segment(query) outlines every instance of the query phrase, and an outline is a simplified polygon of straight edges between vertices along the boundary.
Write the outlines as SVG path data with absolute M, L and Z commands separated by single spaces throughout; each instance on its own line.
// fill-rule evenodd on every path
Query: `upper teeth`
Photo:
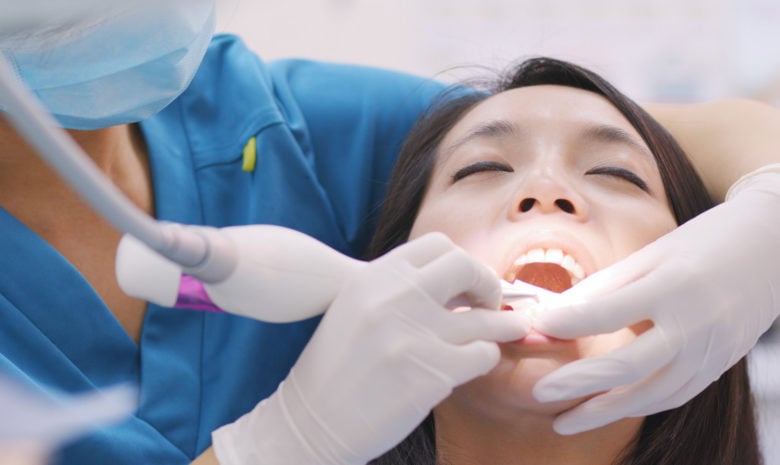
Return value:
M 560 249 L 548 249 L 536 248 L 528 251 L 517 259 L 515 261 L 511 269 L 507 281 L 512 282 L 515 280 L 517 271 L 524 265 L 530 263 L 553 263 L 559 265 L 568 271 L 572 279 L 572 286 L 583 279 L 585 275 L 583 268 L 572 256 L 565 253 Z

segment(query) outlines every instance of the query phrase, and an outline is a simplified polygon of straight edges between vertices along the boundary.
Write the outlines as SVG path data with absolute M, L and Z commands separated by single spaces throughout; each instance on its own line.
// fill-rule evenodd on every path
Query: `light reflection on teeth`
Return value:
M 517 273 L 522 266 L 529 263 L 552 263 L 557 264 L 564 268 L 569 274 L 573 285 L 582 280 L 585 276 L 583 268 L 571 255 L 567 254 L 560 249 L 548 249 L 536 248 L 528 251 L 514 261 L 513 265 L 507 273 L 504 278 L 511 283 L 516 279 Z
M 561 263 L 564 258 L 564 252 L 559 249 L 550 249 L 545 252 L 545 261 L 553 263 Z

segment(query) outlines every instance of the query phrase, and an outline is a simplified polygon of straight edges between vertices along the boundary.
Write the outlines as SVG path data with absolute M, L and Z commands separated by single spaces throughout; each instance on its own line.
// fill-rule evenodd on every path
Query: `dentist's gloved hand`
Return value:
M 627 345 L 602 356 L 572 362 L 539 380 L 533 393 L 540 402 L 569 399 L 607 391 L 560 415 L 554 423 L 555 430 L 563 434 L 571 434 L 601 426 L 622 418 L 648 415 L 680 406 L 698 394 L 747 353 L 780 313 L 780 165 L 772 165 L 745 176 L 731 188 L 726 202 L 700 215 L 621 262 L 586 279 L 566 293 L 571 299 L 588 302 L 552 310 L 542 315 L 535 325 L 540 331 L 559 338 L 574 338 L 613 331 L 644 320 L 651 320 L 655 326 Z
M 497 311 L 501 296 L 499 282 L 495 274 L 455 246 L 444 235 L 433 233 L 404 245 L 371 262 L 345 283 L 291 372 L 275 393 L 243 417 L 213 433 L 214 448 L 221 465 L 271 464 L 276 465 L 308 465 L 363 464 L 390 449 L 408 435 L 454 387 L 489 371 L 499 362 L 500 352 L 494 341 L 506 342 L 524 337 L 529 329 L 529 321 L 518 312 Z M 482 308 L 458 313 L 448 309 L 452 302 Z

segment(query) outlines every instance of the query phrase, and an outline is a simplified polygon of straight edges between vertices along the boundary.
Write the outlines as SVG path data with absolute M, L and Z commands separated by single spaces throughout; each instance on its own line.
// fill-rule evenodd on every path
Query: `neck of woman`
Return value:
M 618 463 L 624 451 L 630 448 L 639 432 L 643 418 L 625 419 L 597 429 L 570 436 L 562 436 L 553 431 L 554 413 L 515 412 L 498 415 L 486 415 L 474 410 L 465 410 L 444 401 L 434 412 L 436 428 L 436 442 L 439 465 L 475 465 L 480 464 L 503 465 L 613 465 Z

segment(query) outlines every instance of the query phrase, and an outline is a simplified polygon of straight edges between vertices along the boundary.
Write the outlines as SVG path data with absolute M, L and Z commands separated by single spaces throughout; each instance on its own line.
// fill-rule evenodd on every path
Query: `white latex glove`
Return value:
M 655 326 L 627 345 L 602 356 L 575 361 L 544 377 L 534 388 L 534 396 L 542 402 L 576 398 L 603 391 L 607 391 L 558 416 L 554 424 L 555 430 L 563 434 L 571 434 L 601 426 L 622 418 L 648 415 L 680 406 L 698 394 L 746 354 L 780 313 L 780 165 L 771 165 L 745 176 L 732 187 L 726 202 L 698 216 L 619 263 L 588 278 L 564 294 L 575 300 L 588 302 L 548 311 L 536 323 L 537 329 L 552 336 L 568 339 L 615 331 L 643 320 L 652 320 Z
M 525 337 L 531 324 L 518 312 L 497 311 L 500 299 L 500 286 L 495 274 L 456 247 L 444 235 L 433 233 L 406 244 L 370 263 L 346 282 L 287 378 L 274 394 L 245 416 L 213 433 L 214 448 L 221 465 L 258 464 L 280 465 L 363 464 L 388 450 L 408 435 L 455 386 L 487 372 L 499 362 L 500 352 L 494 341 L 510 341 Z M 454 313 L 445 306 L 455 298 L 462 303 L 464 295 L 475 307 L 486 308 Z

